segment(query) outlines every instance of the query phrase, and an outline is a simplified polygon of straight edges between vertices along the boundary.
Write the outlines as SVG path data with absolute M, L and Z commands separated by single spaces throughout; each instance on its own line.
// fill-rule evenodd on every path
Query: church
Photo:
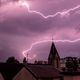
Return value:
M 63 80 L 63 77 L 60 73 L 60 69 L 59 71 L 60 67 L 60 57 L 56 48 L 54 44 L 54 42 L 52 42 L 48 58 L 48 60 L 47 64 L 40 64 L 38 63 L 32 64 L 24 62 L 25 63 L 14 64 L 4 63 L 0 63 L 0 80 Z
M 53 41 L 51 47 L 50 52 L 48 58 L 48 64 L 54 65 L 53 66 L 53 67 L 59 69 L 60 67 L 60 57 L 56 48 L 54 44 L 54 43 Z
M 23 63 L 0 63 L 0 80 L 80 80 L 80 71 L 77 71 L 73 72 L 75 71 L 69 72 L 71 71 L 67 72 L 69 71 L 62 71 L 61 66 L 61 62 L 60 62 L 61 60 L 55 45 L 54 42 L 52 42 L 49 53 L 47 62 L 43 61 L 44 62 L 40 62 L 38 61 L 34 63 L 34 64 L 26 62 L 26 59 L 24 59 Z

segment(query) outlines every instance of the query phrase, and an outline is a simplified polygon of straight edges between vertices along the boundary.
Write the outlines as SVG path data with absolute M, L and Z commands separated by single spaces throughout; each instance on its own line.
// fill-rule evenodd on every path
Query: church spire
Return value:
M 50 55 L 51 53 L 53 57 L 54 55 L 55 57 L 56 53 L 58 53 L 56 48 L 54 44 L 54 43 L 53 41 L 50 49 Z
M 58 62 L 60 59 L 58 52 L 53 41 L 53 38 L 52 41 L 52 45 L 51 46 L 49 55 L 48 60 L 48 64 L 50 64 L 54 65 L 54 68 L 55 66 L 58 67 Z

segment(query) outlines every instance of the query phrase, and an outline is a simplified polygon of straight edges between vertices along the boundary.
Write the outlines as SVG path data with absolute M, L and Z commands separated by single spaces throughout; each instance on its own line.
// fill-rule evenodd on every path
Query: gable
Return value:
M 1 73 L 0 74 L 0 80 L 4 80 L 4 79 Z
M 24 67 L 23 67 L 13 79 L 14 80 L 36 80 L 34 76 Z

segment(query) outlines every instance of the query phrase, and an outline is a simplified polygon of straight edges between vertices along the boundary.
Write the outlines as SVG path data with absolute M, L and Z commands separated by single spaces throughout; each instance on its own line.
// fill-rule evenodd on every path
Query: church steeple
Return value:
M 60 67 L 59 66 L 59 64 L 60 58 L 58 52 L 55 46 L 53 41 L 52 40 L 52 45 L 51 46 L 49 55 L 48 60 L 48 64 L 50 64 L 54 66 L 56 68 Z

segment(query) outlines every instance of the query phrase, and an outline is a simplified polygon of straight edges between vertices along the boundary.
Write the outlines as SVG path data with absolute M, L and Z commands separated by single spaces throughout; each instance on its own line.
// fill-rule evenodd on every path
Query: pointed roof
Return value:
M 53 41 L 52 40 L 52 44 L 50 50 L 49 56 L 52 55 L 53 57 L 54 59 L 57 53 L 58 57 L 59 57 L 58 51 L 57 50 Z

